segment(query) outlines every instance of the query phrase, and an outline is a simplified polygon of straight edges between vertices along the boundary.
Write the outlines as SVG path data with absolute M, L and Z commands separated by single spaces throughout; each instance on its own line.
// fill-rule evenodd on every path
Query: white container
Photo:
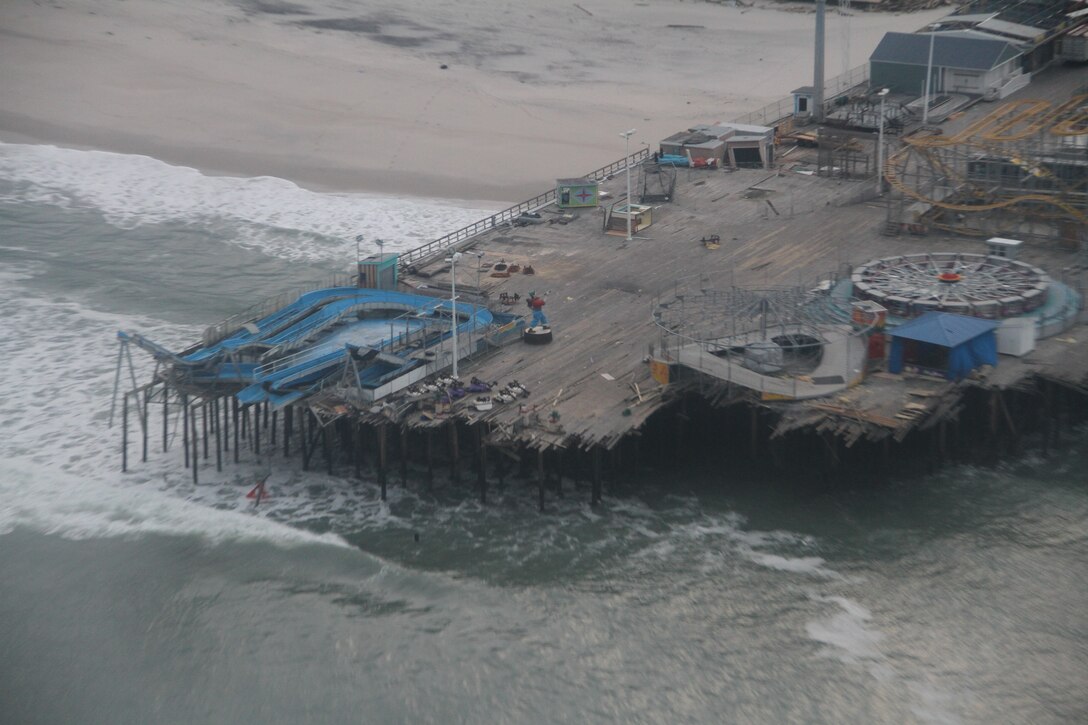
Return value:
M 1004 320 L 995 331 L 996 340 L 998 353 L 1019 357 L 1027 354 L 1034 350 L 1036 345 L 1036 329 L 1034 317 L 1017 317 Z

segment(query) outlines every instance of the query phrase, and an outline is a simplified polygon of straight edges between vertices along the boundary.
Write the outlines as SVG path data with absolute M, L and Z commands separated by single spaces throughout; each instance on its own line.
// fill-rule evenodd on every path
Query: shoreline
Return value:
M 0 109 L 0 139 L 144 155 L 221 176 L 278 176 L 315 191 L 366 192 L 509 205 L 543 192 L 558 178 L 576 176 L 622 158 L 625 147 L 617 132 L 635 126 L 632 151 L 697 123 L 729 120 L 781 98 L 810 80 L 812 13 L 770 6 L 731 8 L 709 3 L 645 2 L 632 7 L 623 0 L 597 0 L 543 14 L 527 0 L 498 8 L 449 0 L 388 0 L 364 18 L 338 18 L 343 9 L 315 0 L 287 11 L 244 10 L 219 0 L 200 0 L 179 7 L 133 1 L 119 9 L 93 0 L 73 0 L 62 8 L 15 0 L 0 9 L 0 61 L 7 69 Z M 846 19 L 829 12 L 828 37 L 850 30 L 852 66 L 860 64 L 886 30 L 915 28 L 943 10 L 908 14 L 855 13 Z M 828 58 L 828 77 L 837 74 L 844 59 Z

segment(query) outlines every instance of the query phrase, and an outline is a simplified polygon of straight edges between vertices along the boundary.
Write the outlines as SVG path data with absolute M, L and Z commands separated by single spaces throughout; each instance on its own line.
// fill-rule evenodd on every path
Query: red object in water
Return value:
M 254 499 L 259 502 L 261 499 L 268 498 L 268 495 L 265 489 L 265 485 L 267 478 L 263 478 L 246 494 L 246 499 Z

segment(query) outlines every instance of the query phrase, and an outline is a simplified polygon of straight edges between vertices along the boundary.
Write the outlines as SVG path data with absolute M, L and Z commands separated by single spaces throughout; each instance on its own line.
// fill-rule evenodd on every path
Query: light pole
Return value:
M 356 287 L 363 288 L 363 278 L 361 260 L 361 251 L 360 246 L 364 236 L 360 234 L 355 236 L 356 250 Z
M 452 318 L 452 340 L 453 354 L 452 373 L 454 378 L 458 378 L 458 323 L 456 303 L 456 263 L 463 254 L 459 252 L 455 252 L 450 256 L 451 268 L 451 296 Z
M 626 241 L 632 241 L 631 218 L 632 220 L 631 195 L 630 158 L 629 151 L 629 139 L 636 131 L 636 129 L 630 129 L 618 135 L 625 138 L 625 154 L 627 198 L 627 228 Z
M 889 88 L 883 88 L 877 93 L 880 98 L 877 162 L 876 186 L 878 194 L 882 192 L 882 175 L 884 144 L 884 129 L 885 117 L 884 113 L 885 105 L 885 97 L 889 92 Z
M 934 27 L 930 25 L 930 40 L 928 54 L 927 69 L 924 87 L 923 112 L 923 117 L 922 122 L 924 126 L 928 121 L 929 105 L 929 100 L 931 89 L 931 82 L 935 36 Z

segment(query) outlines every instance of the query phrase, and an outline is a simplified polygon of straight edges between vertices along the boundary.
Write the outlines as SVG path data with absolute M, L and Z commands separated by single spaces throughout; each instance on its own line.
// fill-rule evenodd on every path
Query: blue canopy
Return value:
M 889 333 L 892 339 L 889 361 L 889 372 L 898 373 L 903 369 L 904 340 L 912 340 L 925 344 L 948 348 L 946 377 L 950 379 L 962 379 L 975 368 L 985 364 L 997 365 L 997 346 L 994 331 L 1000 324 L 995 321 L 942 312 L 929 312 L 896 328 Z

